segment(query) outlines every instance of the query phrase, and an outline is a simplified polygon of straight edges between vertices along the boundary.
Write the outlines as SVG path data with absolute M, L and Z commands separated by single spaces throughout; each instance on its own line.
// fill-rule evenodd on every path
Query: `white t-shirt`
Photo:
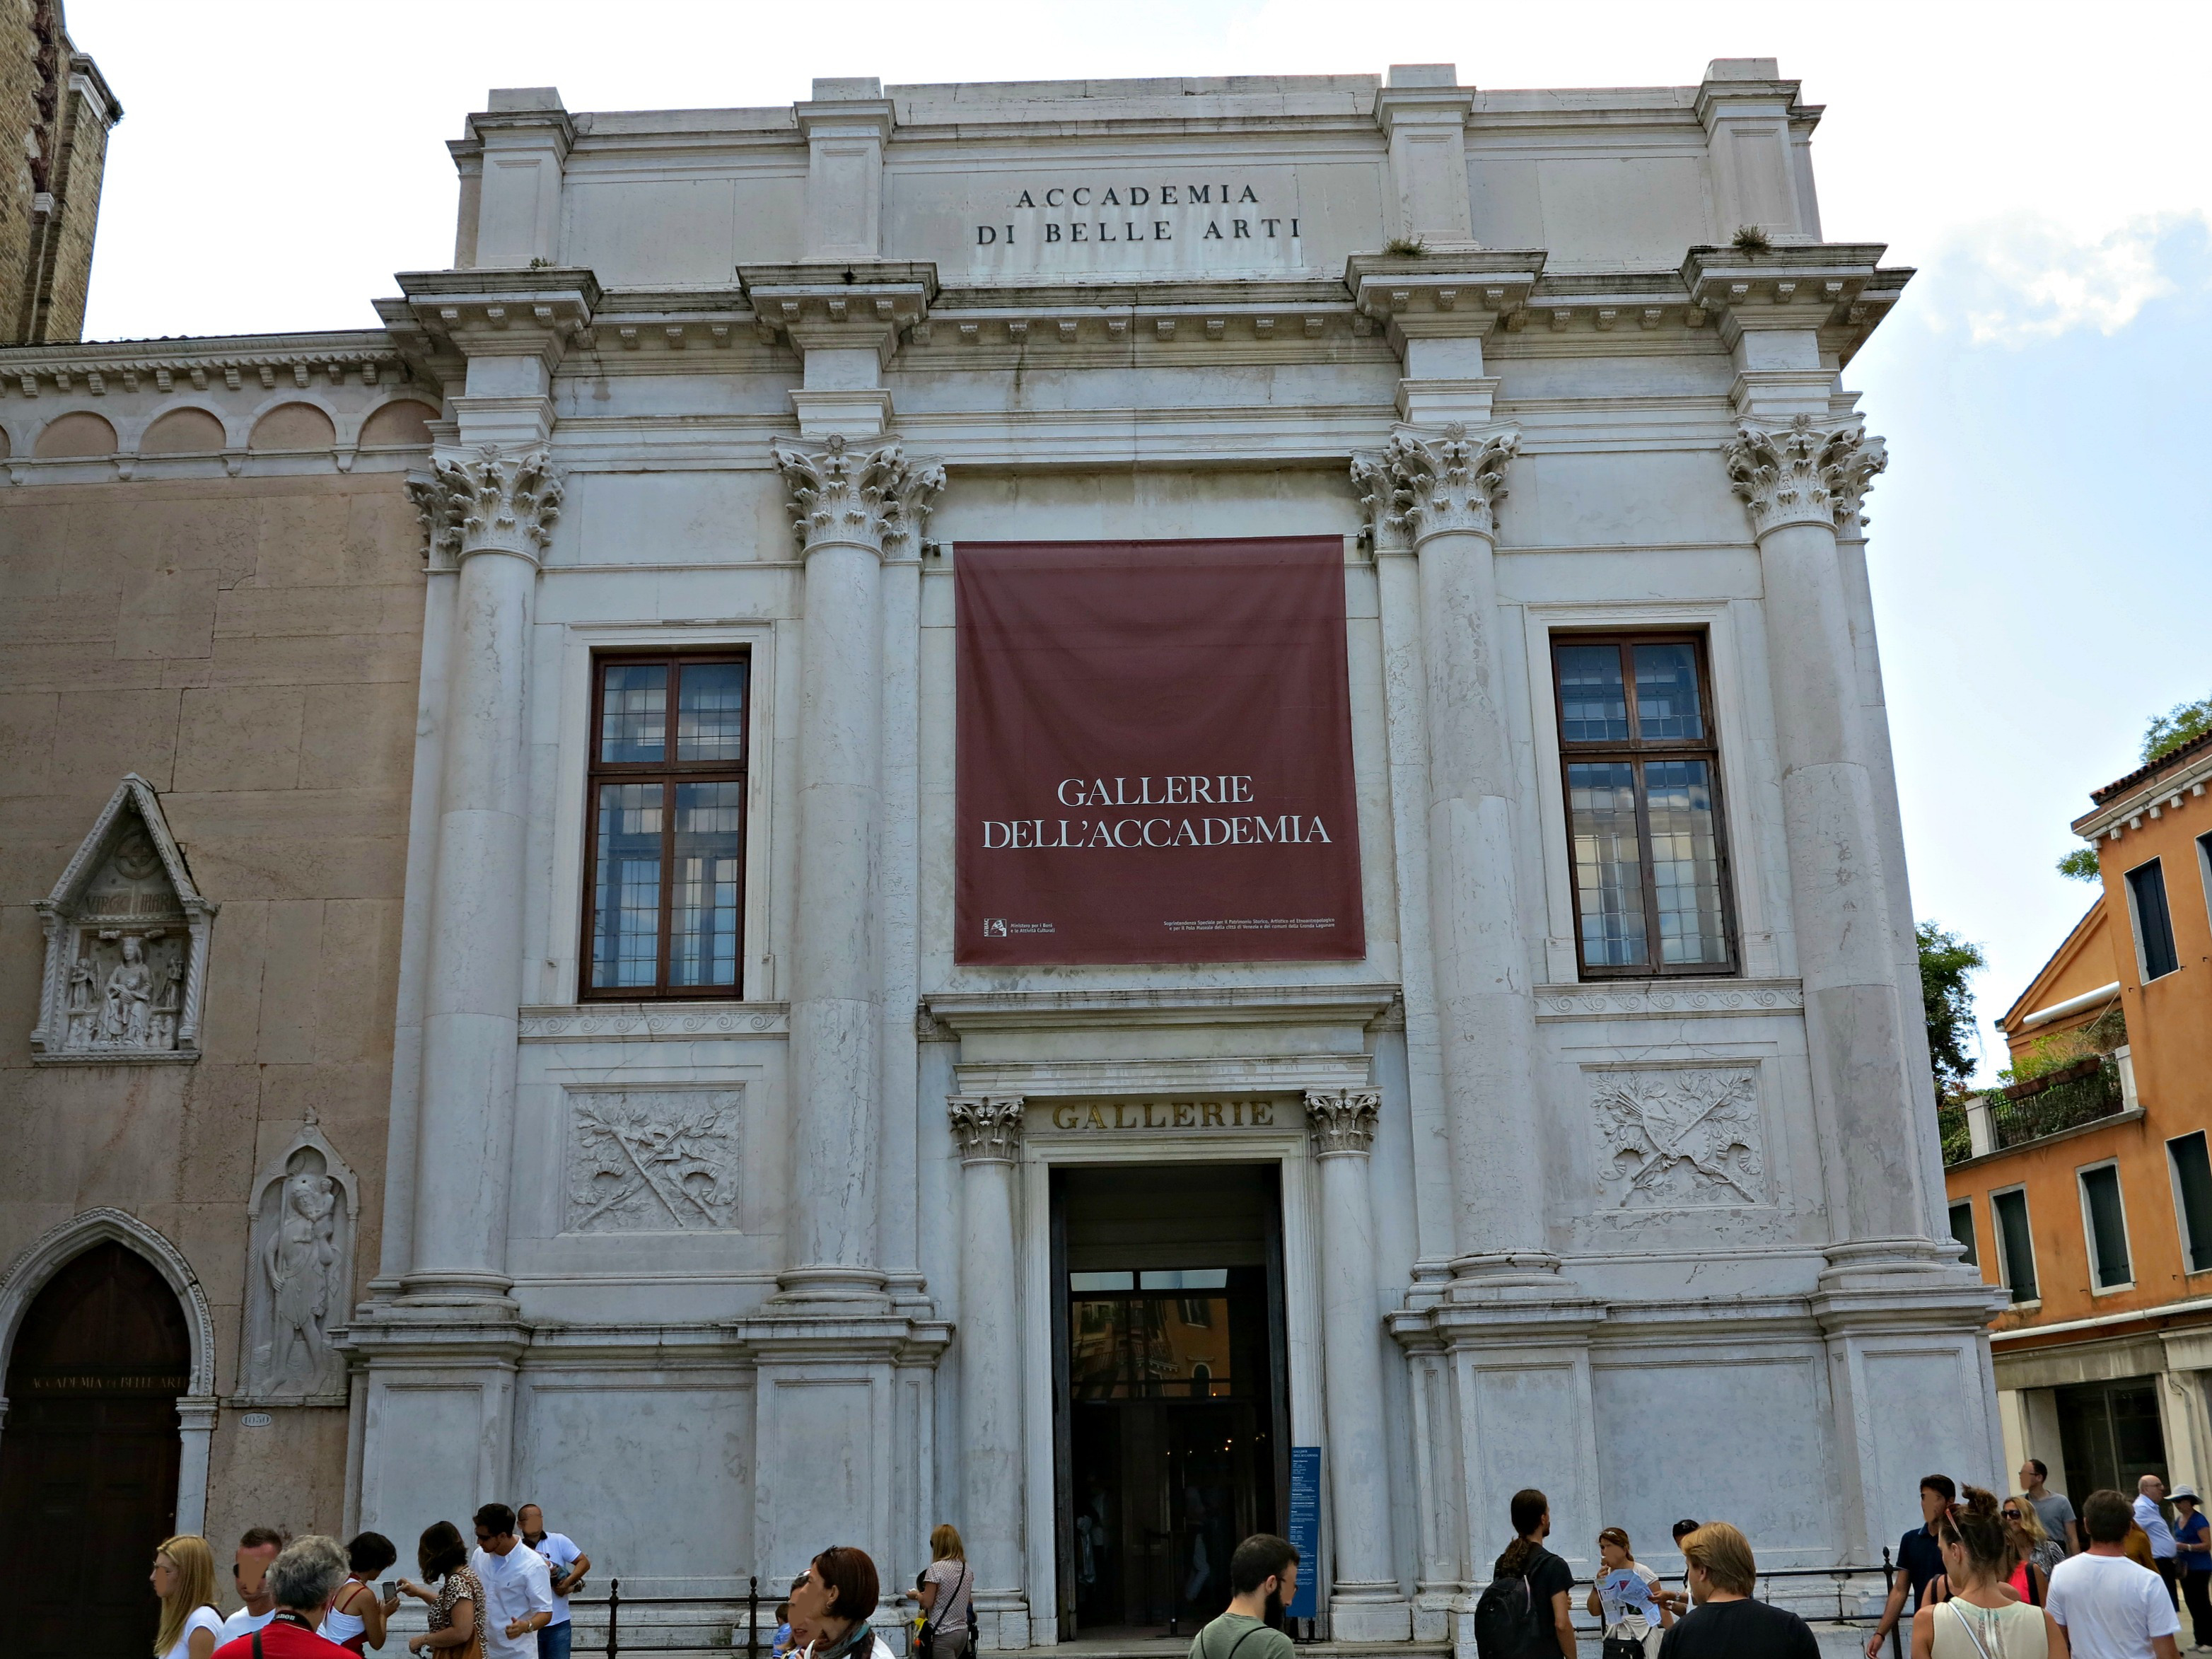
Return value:
M 486 1659 L 536 1659 L 538 1646 L 534 1631 L 510 1638 L 506 1633 L 508 1624 L 537 1611 L 550 1612 L 553 1606 L 549 1571 L 543 1557 L 519 1542 L 502 1557 L 479 1547 L 471 1552 L 470 1565 L 483 1586 L 487 1607 L 480 1612 L 479 1623 Z
M 177 1641 L 162 1659 L 189 1659 L 191 1636 L 195 1632 L 204 1630 L 215 1637 L 215 1645 L 219 1646 L 224 1638 L 221 1633 L 224 1624 L 218 1610 L 210 1606 L 203 1606 L 190 1613 Z
M 533 1548 L 548 1564 L 550 1578 L 556 1580 L 566 1576 L 583 1553 L 573 1541 L 564 1534 L 547 1533 Z M 553 1597 L 552 1626 L 570 1622 L 571 1613 L 568 1598 L 556 1593 Z
M 1647 1615 L 1640 1604 L 1616 1600 L 1600 1592 L 1604 1637 L 1642 1639 L 1656 1625 L 1656 1615 Z M 1647 1586 L 1656 1584 L 1659 1576 L 1656 1571 L 1642 1562 L 1631 1562 L 1630 1566 Z M 1613 1569 L 1601 1567 L 1596 1577 L 1601 1581 L 1610 1575 Z
M 242 1608 L 222 1622 L 217 1638 L 217 1646 L 263 1628 L 273 1621 L 276 1611 L 273 1606 L 269 1611 L 257 1614 Z
M 2074 1659 L 2143 1659 L 2154 1638 L 2178 1633 L 2180 1622 L 2160 1577 L 2126 1558 L 2084 1553 L 2063 1560 L 2051 1573 L 2047 1611 L 2065 1631 Z

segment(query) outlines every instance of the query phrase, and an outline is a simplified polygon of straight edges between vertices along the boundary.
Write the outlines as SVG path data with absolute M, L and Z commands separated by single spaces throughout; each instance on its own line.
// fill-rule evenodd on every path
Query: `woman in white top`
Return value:
M 153 1590 L 161 1599 L 161 1614 L 152 1652 L 155 1659 L 209 1659 L 215 1649 L 223 1620 L 212 1603 L 215 1583 L 214 1559 L 210 1547 L 203 1536 L 173 1535 L 158 1547 L 149 1577 Z
M 387 1600 L 380 1599 L 373 1586 L 377 1577 L 397 1561 L 396 1547 L 383 1534 L 364 1531 L 348 1544 L 349 1575 L 324 1616 L 316 1633 L 359 1656 L 367 1648 L 382 1649 L 388 1620 L 397 1610 L 400 1601 L 397 1592 Z
M 2014 1563 L 2014 1551 L 1994 1494 L 1970 1485 L 1962 1490 L 1961 1499 L 1929 1523 L 1943 1559 L 1950 1595 L 1944 1602 L 1923 1605 L 1913 1618 L 1912 1659 L 2069 1659 L 2065 1630 L 2044 1608 L 2019 1600 L 2004 1583 Z
M 1621 1571 L 1632 1571 L 1650 1591 L 1655 1591 L 1659 1576 L 1655 1570 L 1634 1560 L 1628 1534 L 1620 1527 L 1604 1528 L 1597 1539 L 1601 1565 L 1587 1598 L 1587 1610 L 1603 1620 L 1602 1643 L 1607 1659 L 1620 1651 L 1615 1644 L 1634 1644 L 1650 1659 L 1656 1659 L 1663 1630 L 1673 1626 L 1674 1616 L 1654 1593 L 1646 1598 L 1658 1612 L 1657 1624 L 1653 1623 L 1644 1602 L 1600 1593 L 1606 1579 Z
M 872 1559 L 855 1547 L 833 1547 L 817 1556 L 791 1592 L 789 1600 L 794 1630 L 804 1625 L 817 1632 L 805 1650 L 808 1659 L 896 1659 L 887 1644 L 872 1631 L 868 1621 L 880 1599 L 880 1582 Z

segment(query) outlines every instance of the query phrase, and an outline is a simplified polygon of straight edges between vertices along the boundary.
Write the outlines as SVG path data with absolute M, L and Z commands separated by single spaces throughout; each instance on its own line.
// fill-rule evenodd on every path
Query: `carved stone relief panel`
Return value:
M 118 788 L 40 909 L 47 942 L 39 1018 L 31 1036 L 38 1062 L 118 1063 L 197 1059 L 209 934 L 216 908 L 195 889 L 151 786 L 132 774 Z
M 239 1400 L 259 1403 L 344 1404 L 347 1392 L 344 1358 L 331 1340 L 333 1328 L 344 1325 L 349 1309 L 359 1188 L 351 1171 L 311 1118 L 285 1152 L 264 1166 L 256 1179 L 252 1200 L 246 1325 Z
M 570 1091 L 563 1231 L 573 1233 L 652 1232 L 738 1228 L 742 1087 L 651 1088 Z
M 1718 1063 L 1695 1066 L 1659 1066 L 1598 1067 L 1588 1071 L 1598 1151 L 1601 1206 L 1615 1210 L 1701 1208 L 1764 1205 L 1770 1201 L 1757 1066 Z

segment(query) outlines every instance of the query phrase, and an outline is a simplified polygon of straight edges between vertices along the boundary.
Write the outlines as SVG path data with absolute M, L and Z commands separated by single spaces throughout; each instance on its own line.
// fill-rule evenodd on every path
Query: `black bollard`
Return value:
M 620 1601 L 619 1577 L 611 1579 L 608 1608 L 609 1620 L 605 1653 L 611 1659 L 618 1653 L 617 1637 L 618 1612 Z
M 1893 1589 L 1895 1570 L 1893 1565 L 1891 1550 L 1886 1546 L 1882 1552 L 1886 1599 Z M 1893 1659 L 1904 1659 L 1902 1632 L 1905 1620 L 1901 1617 L 1892 1630 L 1892 1646 Z
M 747 1648 L 748 1659 L 755 1659 L 757 1648 L 757 1626 L 758 1579 L 757 1575 L 749 1577 L 749 1590 L 747 1609 Z

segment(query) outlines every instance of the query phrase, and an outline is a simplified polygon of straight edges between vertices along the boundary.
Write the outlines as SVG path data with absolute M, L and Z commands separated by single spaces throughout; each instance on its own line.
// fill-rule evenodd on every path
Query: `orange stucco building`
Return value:
M 1946 1139 L 1947 1182 L 1954 1235 L 1968 1245 L 1988 1281 L 2009 1287 L 2014 1301 L 1991 1328 L 1996 1375 L 2011 1467 L 2033 1455 L 2050 1466 L 2051 1487 L 2078 1497 L 2101 1485 L 2130 1490 L 2142 1473 L 2202 1484 L 2212 1477 L 2212 1424 L 2206 1399 L 2212 1359 L 2212 732 L 2091 793 L 2094 807 L 2072 826 L 2097 849 L 2102 889 L 2095 902 L 1998 1022 L 2020 1072 L 2058 1065 L 2021 1085 L 1980 1097 Z

